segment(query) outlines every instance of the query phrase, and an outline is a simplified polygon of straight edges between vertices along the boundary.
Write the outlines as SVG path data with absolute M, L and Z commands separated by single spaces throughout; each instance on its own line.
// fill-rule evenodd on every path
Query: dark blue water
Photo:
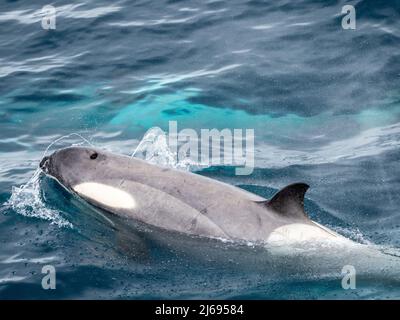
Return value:
M 0 298 L 218 298 L 285 299 L 308 298 L 383 299 L 400 297 L 400 258 L 396 257 L 400 243 L 400 90 L 400 6 L 398 1 L 361 0 L 357 1 L 255 1 L 117 1 L 51 2 L 57 9 L 56 30 L 42 30 L 40 9 L 49 3 L 45 1 L 0 1 L 0 211 Z M 55 183 L 35 174 L 40 159 L 48 146 L 62 136 L 77 132 L 95 146 L 130 155 L 149 128 L 156 127 L 167 130 L 169 120 L 177 120 L 180 128 L 255 128 L 255 170 L 251 176 L 236 176 L 231 167 L 210 167 L 198 173 L 236 185 L 266 197 L 293 181 L 304 181 L 311 185 L 305 204 L 310 216 L 315 220 L 356 241 L 393 254 L 369 254 L 340 251 L 329 255 L 324 248 L 311 248 L 277 254 L 249 244 L 241 245 L 213 240 L 180 238 L 141 226 L 129 226 L 123 221 L 117 221 L 123 231 L 116 232 L 102 214 L 73 198 Z M 357 30 L 342 30 L 340 9 L 347 3 L 356 5 Z M 349 263 L 357 269 L 357 290 L 343 290 L 341 268 Z M 57 270 L 57 290 L 42 290 L 42 266 L 52 264 Z M 71 135 L 50 146 L 50 150 L 84 142 L 76 135 Z

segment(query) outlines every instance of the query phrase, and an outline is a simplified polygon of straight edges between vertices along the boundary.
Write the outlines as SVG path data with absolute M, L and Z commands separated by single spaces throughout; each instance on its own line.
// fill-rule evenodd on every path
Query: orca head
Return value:
M 41 161 L 39 167 L 45 174 L 55 179 L 65 187 L 69 189 L 75 185 L 89 181 L 94 181 L 105 168 L 107 159 L 107 155 L 103 152 L 94 148 L 74 147 L 67 147 L 69 148 L 60 149 L 49 156 L 45 156 Z

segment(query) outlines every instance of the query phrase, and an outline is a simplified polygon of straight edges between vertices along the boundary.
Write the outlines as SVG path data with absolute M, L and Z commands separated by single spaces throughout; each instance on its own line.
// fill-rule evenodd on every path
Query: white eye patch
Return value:
M 86 182 L 74 186 L 73 190 L 78 193 L 78 194 L 93 200 L 106 206 L 114 208 L 121 208 L 130 209 L 136 207 L 136 203 L 133 197 L 127 192 L 117 188 L 104 184 L 93 182 Z

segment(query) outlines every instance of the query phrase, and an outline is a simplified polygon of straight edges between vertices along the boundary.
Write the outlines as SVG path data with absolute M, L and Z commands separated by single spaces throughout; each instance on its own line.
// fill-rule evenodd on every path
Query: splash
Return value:
M 17 187 L 13 186 L 10 198 L 4 205 L 12 208 L 17 213 L 27 217 L 32 217 L 46 220 L 60 227 L 72 228 L 74 226 L 61 216 L 59 211 L 48 208 L 44 202 L 41 193 L 40 182 L 41 170 L 37 168 L 30 179 L 27 183 Z M 63 140 L 73 137 L 78 137 L 83 141 L 79 143 L 70 143 L 71 146 L 81 145 L 86 143 L 92 146 L 90 142 L 78 133 L 71 133 L 54 140 L 45 150 L 42 156 L 42 158 L 47 154 L 51 147 Z
M 167 134 L 160 127 L 153 127 L 148 130 L 131 156 L 145 160 L 147 162 L 165 167 L 189 171 L 196 171 L 207 166 L 188 158 L 178 159 L 177 155 L 169 148 Z
M 63 218 L 58 211 L 46 207 L 46 204 L 43 202 L 40 189 L 40 178 L 41 170 L 37 169 L 30 180 L 25 184 L 19 187 L 12 187 L 12 193 L 10 199 L 5 204 L 6 206 L 10 206 L 13 210 L 22 215 L 28 217 L 33 217 L 49 221 L 54 224 L 60 227 L 67 227 L 72 228 L 72 224 Z

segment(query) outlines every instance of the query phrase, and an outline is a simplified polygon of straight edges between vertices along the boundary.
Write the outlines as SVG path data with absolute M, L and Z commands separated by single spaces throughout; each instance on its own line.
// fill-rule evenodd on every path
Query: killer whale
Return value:
M 113 154 L 99 149 L 79 147 L 69 147 L 55 152 L 51 155 L 43 158 L 39 166 L 45 174 L 55 179 L 66 189 L 93 205 L 121 217 L 133 219 L 152 226 L 180 233 L 205 237 L 279 244 L 306 241 L 326 240 L 333 241 L 350 241 L 327 228 L 311 220 L 304 211 L 304 196 L 309 187 L 306 183 L 295 183 L 285 187 L 268 200 L 239 188 L 196 174 L 162 167 L 150 164 L 142 160 L 126 156 Z

